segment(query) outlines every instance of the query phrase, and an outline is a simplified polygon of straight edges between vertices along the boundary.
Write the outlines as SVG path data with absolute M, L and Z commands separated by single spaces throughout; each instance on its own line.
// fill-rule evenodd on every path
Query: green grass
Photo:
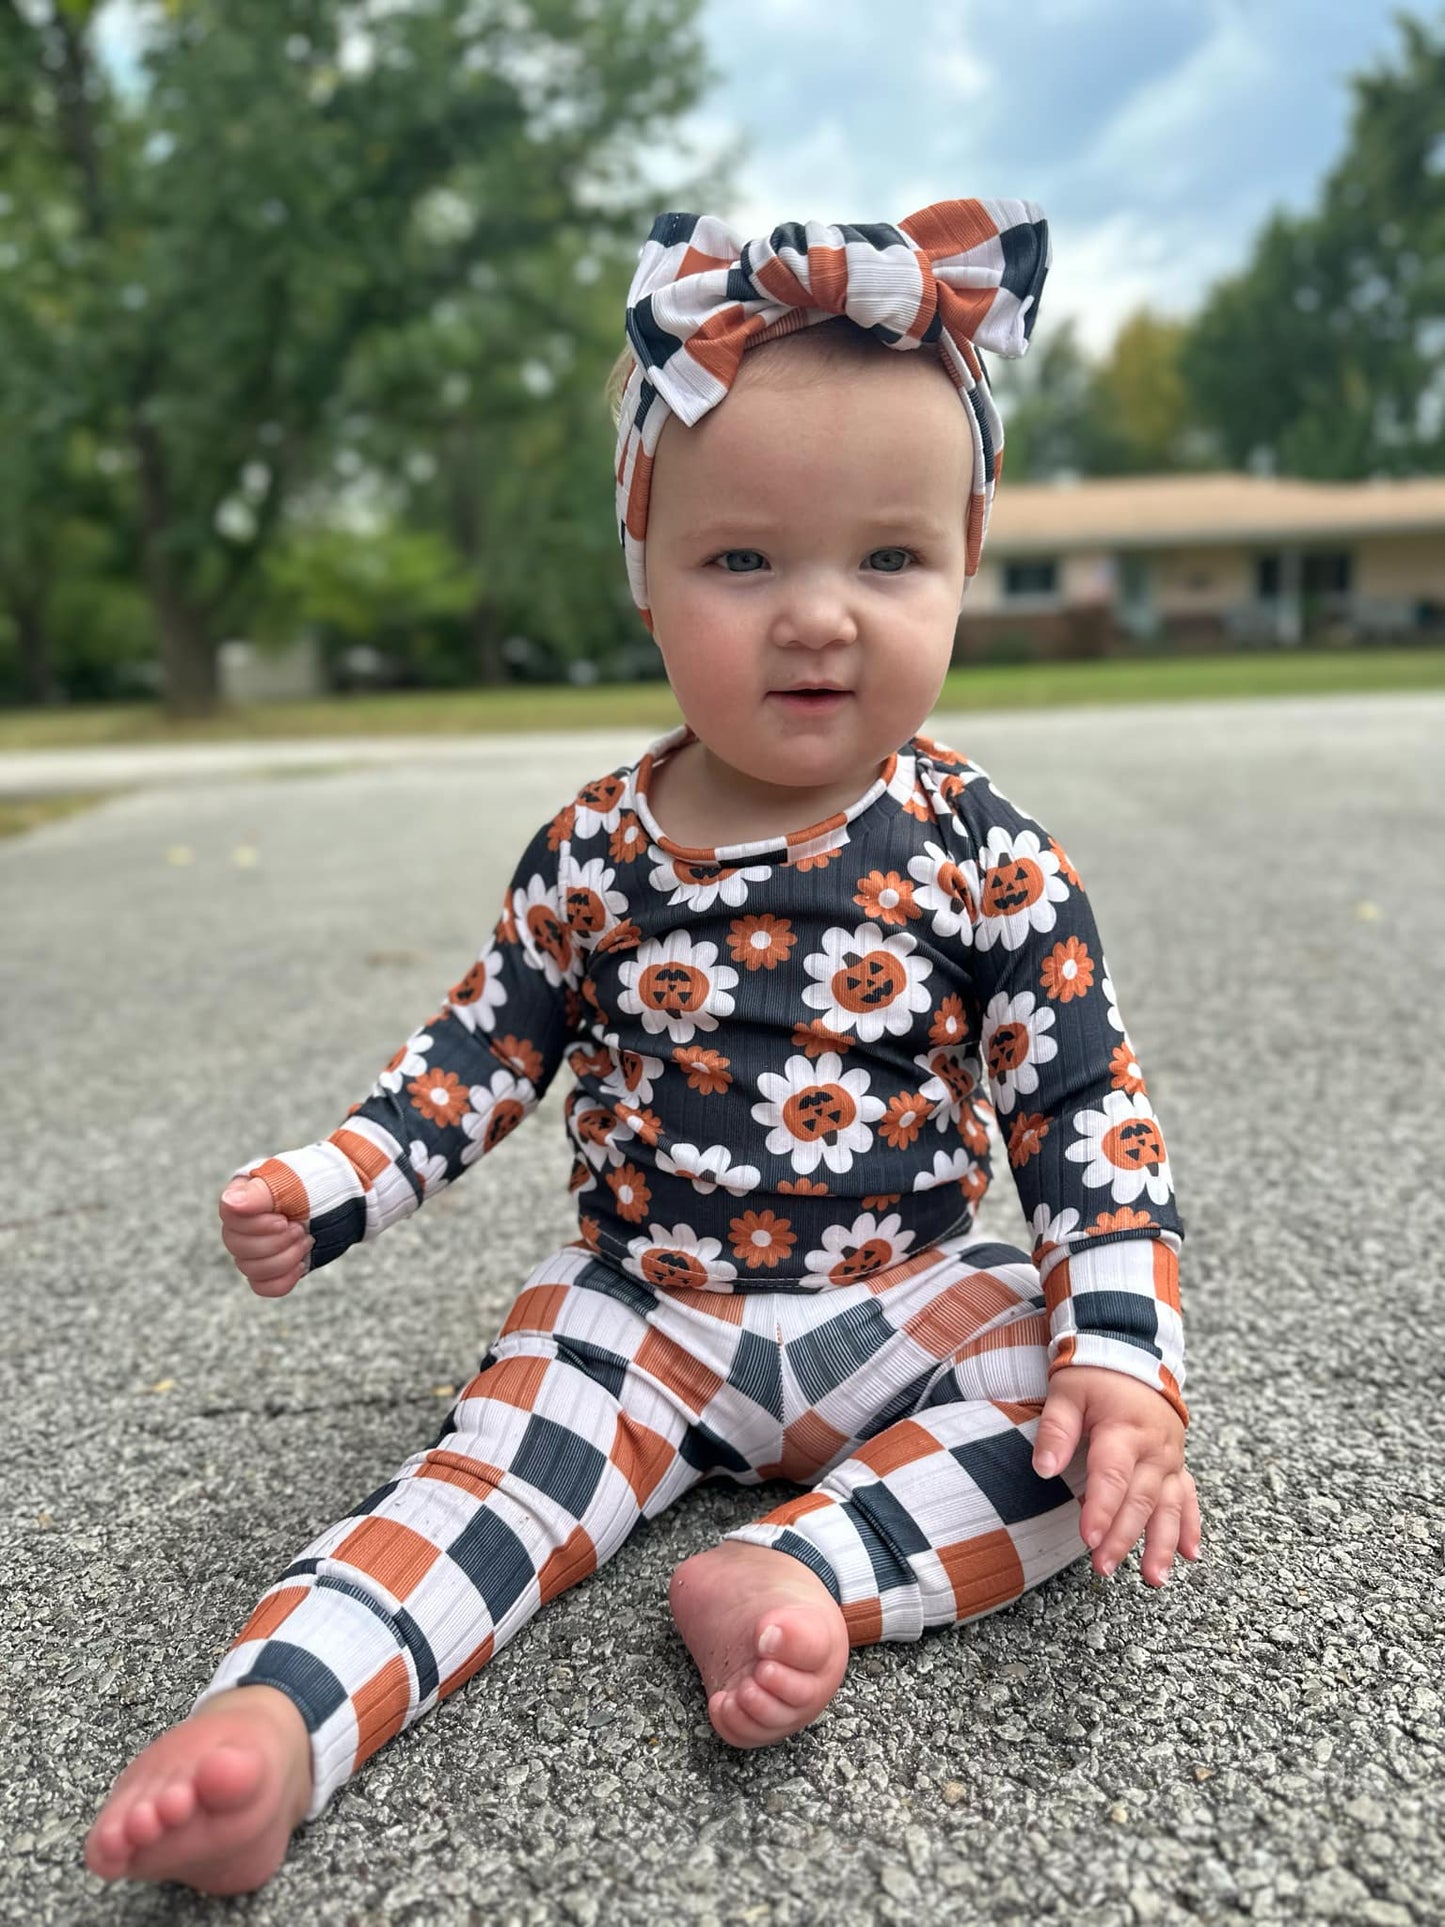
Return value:
M 105 801 L 112 791 L 93 793 L 72 793 L 32 799 L 10 800 L 0 798 L 0 839 L 23 834 L 46 822 L 73 814 Z
M 232 708 L 204 722 L 173 722 L 154 704 L 113 704 L 58 710 L 0 710 L 0 751 L 128 744 L 417 733 L 445 734 L 639 727 L 660 732 L 680 720 L 669 690 L 663 682 L 586 688 L 530 686 L 439 692 L 369 694 Z M 940 714 L 986 709 L 1445 689 L 1445 647 L 1408 649 L 1313 652 L 975 667 L 951 672 L 936 705 Z

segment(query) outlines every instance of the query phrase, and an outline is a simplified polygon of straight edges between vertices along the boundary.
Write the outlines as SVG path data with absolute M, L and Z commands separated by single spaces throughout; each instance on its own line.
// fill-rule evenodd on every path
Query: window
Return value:
M 1305 594 L 1347 594 L 1351 585 L 1351 557 L 1347 551 L 1308 553 L 1302 557 L 1302 588 Z
M 1009 562 L 1004 565 L 1004 595 L 1008 598 L 1043 595 L 1051 596 L 1057 593 L 1057 563 L 1050 560 L 1041 562 Z

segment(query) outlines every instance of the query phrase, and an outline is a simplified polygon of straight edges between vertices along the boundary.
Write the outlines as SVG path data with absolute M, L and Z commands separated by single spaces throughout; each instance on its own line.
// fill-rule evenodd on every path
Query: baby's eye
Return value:
M 879 572 L 888 573 L 901 573 L 908 561 L 918 561 L 917 553 L 905 547 L 886 547 L 872 551 L 869 560 L 880 556 L 893 559 Z
M 733 549 L 723 552 L 713 560 L 723 562 L 727 573 L 755 573 L 756 569 L 748 567 L 734 569 L 729 566 L 730 560 L 735 557 L 752 558 L 760 564 L 764 559 L 759 551 L 744 549 Z

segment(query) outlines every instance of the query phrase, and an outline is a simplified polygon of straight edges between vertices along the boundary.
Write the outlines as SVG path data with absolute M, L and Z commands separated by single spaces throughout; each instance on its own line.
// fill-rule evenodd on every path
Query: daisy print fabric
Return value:
M 1096 1363 L 1131 1372 L 1182 1407 L 1183 1350 L 1176 1265 L 1181 1235 L 1164 1135 L 1123 1020 L 1085 889 L 1063 846 L 964 756 L 921 736 L 900 747 L 850 809 L 782 837 L 703 850 L 674 843 L 650 811 L 651 770 L 691 737 L 682 725 L 632 763 L 585 784 L 532 839 L 507 886 L 492 935 L 329 1140 L 254 1165 L 315 1237 L 311 1270 L 410 1211 L 515 1132 L 565 1062 L 574 1082 L 563 1111 L 573 1150 L 580 1241 L 653 1289 L 810 1291 L 896 1276 L 935 1243 L 968 1230 L 990 1181 L 988 1122 L 995 1116 L 1034 1243 L 1051 1324 L 1050 1364 Z

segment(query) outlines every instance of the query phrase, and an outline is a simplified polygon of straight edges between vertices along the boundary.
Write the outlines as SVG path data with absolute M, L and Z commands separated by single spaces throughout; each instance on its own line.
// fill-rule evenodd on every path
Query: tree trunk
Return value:
M 153 426 L 139 420 L 133 426 L 133 440 L 138 455 L 145 573 L 160 642 L 164 708 L 174 719 L 206 717 L 215 712 L 219 694 L 216 656 L 201 609 L 189 596 L 169 544 L 172 526 L 164 452 Z
M 501 626 L 495 606 L 485 599 L 479 599 L 468 613 L 468 629 L 473 645 L 473 659 L 478 681 L 482 684 L 493 686 L 506 683 L 509 679 L 509 669 L 502 652 Z
M 26 598 L 12 603 L 11 612 L 17 631 L 21 676 L 21 701 L 33 705 L 53 705 L 60 702 L 61 694 L 55 676 L 44 619 L 39 604 Z

